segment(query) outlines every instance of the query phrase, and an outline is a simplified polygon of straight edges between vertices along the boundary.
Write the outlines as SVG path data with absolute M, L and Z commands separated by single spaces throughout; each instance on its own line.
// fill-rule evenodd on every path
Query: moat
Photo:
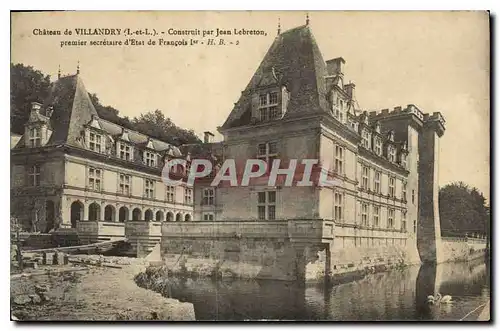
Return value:
M 360 280 L 328 287 L 321 285 L 309 285 L 301 287 L 289 282 L 264 280 L 231 280 L 215 281 L 208 279 L 188 279 L 170 278 L 163 287 L 162 295 L 194 304 L 196 320 L 258 320 L 262 319 L 285 320 L 332 320 L 336 321 L 411 320 L 475 320 L 481 309 L 474 313 L 469 313 L 490 300 L 490 269 L 483 259 L 467 262 L 447 263 L 436 266 L 412 266 L 399 270 L 371 274 Z M 436 292 L 453 297 L 453 304 L 432 306 L 426 303 L 427 296 Z

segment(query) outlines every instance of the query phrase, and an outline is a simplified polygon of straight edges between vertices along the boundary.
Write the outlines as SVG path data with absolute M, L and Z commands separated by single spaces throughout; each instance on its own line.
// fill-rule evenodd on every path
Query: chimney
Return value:
M 36 102 L 32 102 L 31 105 L 31 111 L 34 112 L 39 113 L 40 110 L 42 105 L 40 103 Z
M 204 143 L 212 143 L 213 141 L 214 134 L 209 131 L 205 131 L 204 134 Z
M 329 76 L 343 75 L 343 70 L 342 65 L 345 64 L 345 60 L 341 57 L 340 57 L 326 61 L 327 67 L 327 71 Z
M 344 89 L 349 97 L 350 99 L 354 99 L 355 85 L 355 84 L 350 82 L 350 83 L 344 85 Z

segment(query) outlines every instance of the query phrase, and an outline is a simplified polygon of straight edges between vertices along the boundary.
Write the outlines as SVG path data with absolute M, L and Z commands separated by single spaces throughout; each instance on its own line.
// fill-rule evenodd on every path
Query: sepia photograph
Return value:
M 423 321 L 491 323 L 490 106 L 490 12 L 484 11 L 312 11 L 10 11 L 10 320 L 20 324 L 26 321 L 221 321 L 402 322 Z

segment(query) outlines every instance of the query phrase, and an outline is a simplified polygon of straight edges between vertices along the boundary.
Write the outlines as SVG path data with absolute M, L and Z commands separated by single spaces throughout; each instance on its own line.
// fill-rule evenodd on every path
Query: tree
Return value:
M 11 111 L 11 132 L 19 134 L 24 134 L 24 125 L 29 117 L 32 102 L 41 102 L 49 95 L 50 81 L 50 76 L 46 75 L 30 66 L 26 66 L 22 64 L 11 64 L 10 68 L 11 76 L 11 87 L 10 91 Z
M 475 187 L 471 188 L 466 184 L 462 182 L 458 182 L 447 185 L 439 190 L 439 211 L 440 215 L 441 231 L 443 235 L 458 236 L 474 233 L 484 235 L 486 235 L 489 228 L 489 209 L 485 204 L 486 200 L 481 192 Z

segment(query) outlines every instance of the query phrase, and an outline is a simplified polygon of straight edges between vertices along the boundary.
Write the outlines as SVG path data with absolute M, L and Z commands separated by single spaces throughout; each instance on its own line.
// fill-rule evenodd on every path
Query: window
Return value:
M 375 193 L 380 194 L 381 192 L 380 190 L 381 172 L 377 171 L 375 171 L 374 182 L 374 189 Z
M 343 150 L 345 149 L 341 146 L 337 145 L 335 147 L 335 172 L 338 174 L 343 175 L 343 161 L 344 155 Z
M 361 225 L 366 226 L 368 226 L 368 204 L 366 203 L 361 203 Z
M 124 195 L 130 195 L 130 187 L 131 179 L 129 175 L 121 174 L 120 175 L 120 181 L 119 188 L 119 192 Z
M 376 137 L 375 139 L 375 143 L 374 150 L 376 154 L 380 156 L 382 153 L 382 141 L 380 137 Z
M 404 183 L 402 185 L 402 199 L 405 203 L 407 199 L 406 195 L 407 185 L 408 184 Z
M 394 162 L 396 161 L 396 151 L 394 147 L 395 146 L 389 145 L 388 148 L 388 157 L 389 161 Z
M 40 186 L 40 165 L 31 165 L 29 171 L 30 185 L 33 186 Z
M 394 227 L 394 218 L 395 210 L 390 208 L 388 210 L 388 221 L 387 226 L 389 229 L 393 229 Z
M 184 198 L 184 202 L 187 204 L 191 204 L 192 202 L 192 189 L 186 187 L 185 190 Z
M 366 130 L 362 130 L 362 146 L 367 149 L 370 149 L 370 135 L 368 131 Z
M 380 207 L 375 205 L 373 207 L 373 226 L 377 228 L 379 227 L 380 208 Z
M 203 220 L 206 221 L 214 221 L 214 213 L 209 213 L 205 212 L 204 214 L 203 212 Z
M 336 104 L 333 105 L 333 109 L 334 117 L 341 122 L 344 123 L 344 101 L 337 97 Z
M 89 144 L 90 150 L 95 151 L 93 152 L 101 153 L 101 135 L 97 134 L 94 132 L 90 132 L 89 137 Z
M 155 167 L 156 154 L 152 152 L 146 151 L 144 154 L 144 161 L 147 166 L 151 167 Z
M 415 190 L 412 190 L 412 204 L 415 204 Z
M 212 188 L 205 188 L 203 191 L 203 202 L 202 200 L 203 205 L 213 205 L 214 203 L 214 189 Z
M 265 121 L 275 119 L 281 117 L 281 112 L 278 106 L 278 92 L 271 92 L 269 93 L 261 94 L 259 97 L 259 116 L 261 121 Z
M 390 177 L 389 180 L 389 196 L 393 198 L 395 197 L 395 179 L 394 177 Z
M 276 191 L 267 191 L 265 192 L 258 192 L 258 218 L 261 220 L 272 220 L 276 219 Z
M 367 189 L 369 189 L 369 168 L 365 166 L 363 166 L 362 169 L 362 188 L 366 190 Z
M 401 166 L 406 169 L 407 165 L 407 155 L 405 153 L 401 153 Z
M 41 145 L 41 128 L 39 127 L 34 127 L 29 130 L 29 136 L 30 148 L 42 146 Z
M 127 160 L 127 161 L 131 160 L 131 149 L 129 145 L 122 143 L 120 143 L 119 154 L 120 159 Z
M 144 180 L 145 186 L 144 185 L 145 190 L 144 195 L 146 198 L 153 199 L 154 197 L 154 191 L 155 181 L 150 179 L 146 179 Z
M 263 160 L 267 163 L 269 169 L 271 168 L 273 160 L 278 157 L 277 148 L 277 142 L 269 142 L 267 143 L 262 143 L 258 145 L 258 153 L 257 158 Z
M 167 186 L 166 189 L 166 201 L 169 202 L 174 202 L 175 200 L 175 187 L 173 186 Z
M 417 224 L 416 220 L 413 220 L 413 232 L 416 233 L 417 231 Z
M 401 222 L 401 229 L 404 233 L 405 232 L 407 231 L 406 226 L 406 211 L 402 211 L 401 214 L 402 215 Z
M 334 213 L 335 221 L 337 221 L 342 222 L 343 218 L 343 194 L 341 193 L 335 192 L 334 195 Z
M 100 191 L 101 189 L 102 171 L 103 170 L 91 167 L 89 168 L 88 183 L 89 189 L 92 190 Z

